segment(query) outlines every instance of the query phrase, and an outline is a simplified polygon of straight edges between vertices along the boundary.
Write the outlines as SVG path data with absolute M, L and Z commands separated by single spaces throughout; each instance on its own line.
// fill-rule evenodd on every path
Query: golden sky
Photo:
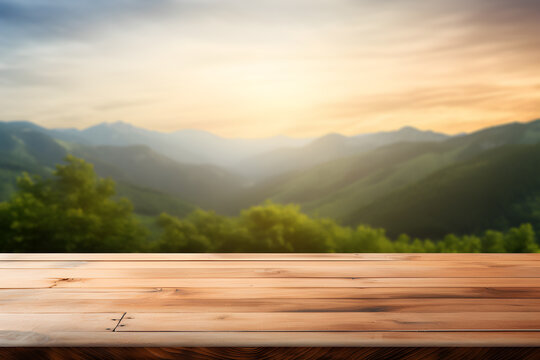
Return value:
M 310 137 L 332 132 L 352 134 L 394 129 L 407 125 L 451 133 L 469 131 L 504 122 L 531 120 L 540 116 L 540 0 L 457 0 L 451 1 L 375 0 L 106 0 L 0 0 L 0 120 L 29 120 L 47 127 L 87 127 L 101 122 L 123 121 L 154 130 L 171 131 L 187 128 L 206 130 L 227 137 L 263 137 L 281 134 L 299 137 Z

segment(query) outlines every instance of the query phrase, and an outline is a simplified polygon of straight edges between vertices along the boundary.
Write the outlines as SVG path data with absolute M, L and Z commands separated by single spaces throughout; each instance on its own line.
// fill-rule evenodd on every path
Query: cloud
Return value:
M 346 117 L 396 112 L 404 110 L 421 110 L 441 108 L 465 108 L 469 107 L 482 108 L 491 108 L 504 107 L 511 103 L 515 105 L 529 100 L 522 94 L 527 94 L 540 100 L 540 86 L 500 86 L 489 84 L 473 84 L 461 86 L 439 86 L 414 89 L 391 93 L 375 94 L 358 98 L 345 102 L 330 104 L 325 107 L 330 117 Z
M 84 124 L 120 118 L 140 124 L 152 119 L 148 126 L 164 129 L 201 126 L 210 131 L 258 136 L 286 131 L 304 132 L 311 136 L 330 131 L 347 132 L 364 126 L 369 132 L 381 127 L 398 127 L 420 118 L 429 127 L 436 129 L 453 117 L 472 122 L 484 117 L 523 119 L 539 108 L 538 89 L 540 82 L 540 0 L 256 0 L 0 0 L 0 117 L 17 117 L 55 125 L 54 119 L 85 119 Z M 159 100 L 159 107 L 142 100 L 148 98 Z M 33 98 L 32 103 L 21 104 L 21 98 Z
M 446 10 L 452 15 L 445 27 L 456 31 L 457 35 L 434 49 L 434 53 L 444 56 L 453 51 L 468 51 L 476 54 L 506 56 L 514 54 L 516 58 L 526 56 L 530 54 L 537 56 L 540 52 L 540 37 L 536 35 L 540 33 L 540 2 L 536 0 L 476 0 L 465 3 L 459 2 L 455 3 L 455 7 Z
M 123 100 L 111 101 L 95 106 L 94 105 L 94 109 L 98 111 L 112 111 L 129 108 L 141 106 L 145 106 L 157 102 L 153 100 L 146 99 L 144 100 L 131 100 L 127 101 Z
M 326 104 L 318 109 L 323 119 L 330 121 L 339 122 L 345 131 L 351 133 L 362 132 L 363 128 L 376 130 L 377 126 L 387 129 L 393 129 L 405 124 L 413 125 L 423 128 L 436 128 L 442 131 L 457 133 L 463 131 L 472 131 L 487 126 L 507 121 L 525 121 L 537 118 L 540 107 L 540 85 L 520 85 L 506 86 L 490 84 L 470 84 L 461 86 L 437 86 L 411 89 L 389 93 L 375 94 L 350 99 L 346 101 Z
M 8 67 L 6 68 L 0 68 L 0 86 L 18 87 L 33 86 L 43 86 L 58 85 L 63 83 L 58 79 L 39 72 L 32 71 L 22 67 Z
M 156 0 L 149 1 L 145 0 L 57 0 L 53 1 L 39 0 L 0 0 L 0 33 L 4 35 L 2 42 L 14 47 L 42 40 L 67 40 L 85 37 L 104 28 L 117 26 L 121 28 L 128 21 L 135 21 L 139 20 L 148 21 L 162 17 L 172 13 L 176 15 L 186 13 L 190 10 L 202 8 L 192 1 Z M 122 30 L 127 31 L 127 27 Z

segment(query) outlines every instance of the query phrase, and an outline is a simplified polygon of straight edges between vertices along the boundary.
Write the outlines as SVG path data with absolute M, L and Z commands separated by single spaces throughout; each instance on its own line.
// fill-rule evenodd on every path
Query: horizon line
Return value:
M 389 130 L 385 130 L 347 135 L 339 132 L 331 131 L 325 133 L 317 136 L 307 137 L 292 136 L 283 134 L 277 134 L 260 137 L 231 137 L 223 136 L 207 130 L 192 128 L 181 128 L 169 131 L 157 130 L 139 126 L 127 121 L 122 120 L 114 121 L 103 121 L 87 127 L 48 127 L 29 120 L 0 120 L 1 123 L 28 123 L 52 131 L 77 131 L 82 132 L 100 126 L 106 125 L 110 126 L 115 125 L 126 125 L 133 128 L 150 132 L 170 135 L 170 134 L 193 131 L 210 135 L 223 139 L 238 140 L 258 140 L 274 138 L 285 138 L 301 140 L 312 140 L 331 135 L 337 135 L 345 137 L 353 137 L 385 133 L 397 132 L 406 129 L 411 129 L 422 132 L 431 132 L 437 134 L 445 135 L 450 137 L 463 135 L 467 135 L 487 129 L 514 124 L 527 124 L 540 120 L 540 117 L 524 121 L 510 121 L 494 125 L 483 127 L 469 132 L 465 131 L 453 133 L 449 133 L 438 131 L 431 129 L 425 129 L 410 125 L 404 125 L 400 127 Z

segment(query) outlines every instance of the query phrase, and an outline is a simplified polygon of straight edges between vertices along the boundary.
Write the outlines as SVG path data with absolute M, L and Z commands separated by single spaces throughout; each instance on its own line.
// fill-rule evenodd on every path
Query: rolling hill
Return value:
M 179 217 L 183 217 L 192 212 L 196 207 L 183 201 L 180 197 L 154 190 L 137 186 L 122 182 L 117 182 L 116 191 L 118 197 L 124 197 L 129 199 L 133 205 L 135 212 L 140 215 L 147 216 L 156 216 L 164 212 Z
M 83 146 L 75 146 L 69 151 L 75 155 L 93 163 L 96 171 L 100 176 L 109 177 L 117 181 L 172 195 L 181 199 L 185 202 L 207 209 L 220 211 L 226 202 L 229 195 L 238 191 L 242 186 L 242 180 L 236 176 L 218 167 L 211 165 L 182 164 L 157 153 L 146 146 L 138 145 L 124 147 L 102 146 L 93 147 Z
M 117 182 L 118 193 L 132 199 L 137 213 L 157 215 L 164 210 L 179 216 L 184 215 L 193 209 L 193 205 L 211 209 L 219 207 L 224 196 L 237 191 L 242 182 L 235 176 L 222 169 L 208 165 L 181 164 L 155 152 L 144 146 L 97 146 L 82 145 L 56 140 L 47 134 L 48 130 L 27 122 L 13 122 L 9 123 L 0 123 L 0 201 L 6 200 L 15 189 L 16 178 L 23 172 L 49 177 L 55 165 L 61 163 L 66 155 L 70 153 L 94 164 L 95 170 L 99 176 L 111 178 Z
M 71 129 L 56 129 L 48 130 L 49 135 L 55 138 L 72 143 L 94 146 L 123 146 L 144 145 L 155 151 L 181 163 L 190 164 L 210 164 L 220 166 L 229 166 L 251 156 L 283 147 L 297 147 L 308 143 L 312 139 L 298 139 L 280 136 L 258 139 L 235 139 L 223 138 L 208 132 L 199 130 L 183 130 L 167 133 L 139 128 L 124 122 L 117 122 L 113 123 L 102 123 L 83 130 Z
M 422 237 L 436 237 L 451 233 L 463 234 L 480 232 L 487 228 L 496 229 L 505 229 L 527 222 L 540 226 L 540 144 L 533 145 L 507 145 L 487 151 L 473 158 L 438 171 L 408 187 L 382 197 L 376 202 L 362 208 L 347 219 L 348 224 L 364 223 L 385 228 L 393 236 L 404 233 Z
M 468 161 L 482 154 L 508 145 L 533 144 L 540 142 L 540 120 L 527 123 L 515 123 L 486 129 L 468 135 L 450 138 L 444 141 L 411 143 L 398 143 L 378 148 L 371 151 L 327 162 L 310 168 L 289 173 L 262 182 L 245 191 L 238 206 L 242 208 L 269 199 L 281 203 L 297 203 L 302 205 L 302 209 L 310 214 L 338 219 L 353 225 L 372 220 L 363 209 L 371 205 L 375 208 L 382 202 L 387 202 L 386 196 L 416 183 L 448 167 Z M 380 220 L 373 225 L 391 227 L 390 223 Z
M 241 176 L 226 168 L 205 164 L 181 163 L 146 145 L 127 144 L 122 140 L 116 141 L 118 145 L 98 145 L 77 137 L 82 132 L 62 130 L 67 136 L 56 136 L 57 130 L 48 130 L 27 122 L 0 123 L 0 201 L 7 198 L 13 190 L 16 177 L 23 171 L 47 176 L 68 152 L 93 163 L 98 174 L 116 180 L 119 195 L 131 199 L 139 215 L 154 216 L 164 211 L 182 217 L 198 206 L 225 214 L 236 214 L 242 209 L 271 199 L 277 203 L 299 203 L 304 211 L 312 215 L 332 218 L 349 225 L 367 224 L 386 228 L 392 236 L 404 232 L 417 236 L 437 237 L 450 232 L 473 233 L 488 228 L 505 229 L 523 222 L 533 222 L 540 230 L 540 189 L 538 184 L 540 163 L 540 119 L 527 123 L 513 123 L 489 128 L 466 135 L 451 137 L 406 127 L 398 131 L 351 137 L 333 134 L 317 139 L 304 146 L 274 150 L 253 157 Z M 211 133 L 183 132 L 177 145 L 192 149 L 198 144 L 205 150 L 196 151 L 200 156 L 217 141 Z M 113 130 L 140 131 L 134 127 L 115 124 Z M 114 142 L 115 134 L 109 134 L 111 138 L 103 142 Z M 103 127 L 93 132 L 106 131 L 108 127 Z M 226 150 L 218 156 L 228 156 Z M 253 178 L 261 178 L 253 184 Z
M 455 159 L 456 151 L 448 151 L 439 143 L 399 143 L 380 148 L 372 151 L 327 162 L 307 169 L 285 174 L 260 183 L 246 190 L 240 198 L 239 209 L 269 199 L 279 203 L 297 203 L 301 205 L 304 211 L 316 215 L 338 219 L 343 219 L 360 207 L 375 201 L 380 196 L 418 180 L 434 171 L 452 163 Z
M 252 180 L 257 181 L 289 172 L 306 169 L 327 162 L 356 154 L 360 154 L 386 145 L 403 142 L 421 143 L 442 141 L 449 138 L 449 136 L 431 131 L 423 131 L 410 127 L 405 127 L 396 131 L 373 133 L 347 137 L 339 134 L 329 134 L 316 139 L 303 147 L 291 148 L 283 148 L 257 155 L 238 164 L 234 167 L 237 172 Z
M 0 123 L 0 201 L 6 200 L 15 189 L 16 178 L 24 171 L 38 175 L 45 175 L 53 169 L 55 164 L 61 162 L 66 154 L 66 150 L 53 139 L 42 132 L 40 128 L 33 124 L 25 122 L 12 122 L 10 123 Z

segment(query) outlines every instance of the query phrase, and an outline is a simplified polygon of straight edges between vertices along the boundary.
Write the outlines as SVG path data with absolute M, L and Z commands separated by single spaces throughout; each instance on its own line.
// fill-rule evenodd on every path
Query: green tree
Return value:
M 0 206 L 0 223 L 2 227 L 0 238 L 0 250 L 8 252 L 126 252 L 141 251 L 146 232 L 137 222 L 132 214 L 132 206 L 126 199 L 114 200 L 115 186 L 113 181 L 97 177 L 91 164 L 72 156 L 66 156 L 66 165 L 58 165 L 51 179 L 43 179 L 39 177 L 32 177 L 26 173 L 17 180 L 18 190 L 10 201 Z
M 394 252 L 394 244 L 387 238 L 383 229 L 376 229 L 364 225 L 360 225 L 353 231 L 351 231 L 349 238 L 338 246 L 339 252 L 366 252 L 370 253 L 385 252 Z
M 539 250 L 538 246 L 535 241 L 535 234 L 533 228 L 531 224 L 524 224 L 519 227 L 510 229 L 508 233 L 506 233 L 504 240 L 506 251 L 510 253 L 536 252 Z
M 156 250 L 160 252 L 211 252 L 214 248 L 213 242 L 216 238 L 210 235 L 219 236 L 219 234 L 211 230 L 219 221 L 218 217 L 208 211 L 208 213 L 201 210 L 198 210 L 189 215 L 187 219 L 180 219 L 164 213 L 158 219 L 158 224 L 163 230 L 161 237 L 156 245 Z
M 334 251 L 334 240 L 343 235 L 343 229 L 330 220 L 322 219 L 313 219 L 301 213 L 297 206 L 289 205 L 278 205 L 269 202 L 261 206 L 256 206 L 243 211 L 238 218 L 230 218 L 218 215 L 213 212 L 198 210 L 184 219 L 178 219 L 166 214 L 160 216 L 158 223 L 163 230 L 161 237 L 156 246 L 156 251 L 202 252 L 206 251 L 225 252 L 330 252 Z
M 242 212 L 239 219 L 238 226 L 247 229 L 253 252 L 333 252 L 334 246 L 333 234 L 336 226 L 333 221 L 322 219 L 313 219 L 300 212 L 299 206 L 293 205 L 281 205 L 268 202 L 261 206 L 256 206 Z
M 502 253 L 506 252 L 504 241 L 504 235 L 500 232 L 491 230 L 487 230 L 481 240 L 482 251 L 488 253 Z
M 313 219 L 302 213 L 297 205 L 281 205 L 268 202 L 263 205 L 253 207 L 243 211 L 239 217 L 225 217 L 210 211 L 197 210 L 184 219 L 179 219 L 166 214 L 161 215 L 158 222 L 163 231 L 161 237 L 153 250 L 165 252 L 319 252 L 323 253 L 334 252 L 367 252 L 378 253 L 382 252 L 421 253 L 437 252 L 456 253 L 505 252 L 510 249 L 516 252 L 533 252 L 538 251 L 532 226 L 527 224 L 511 229 L 506 233 L 487 231 L 483 236 L 467 235 L 461 236 L 450 234 L 438 241 L 427 239 L 412 238 L 404 233 L 394 240 L 387 237 L 384 230 L 361 225 L 354 229 L 340 226 L 330 219 Z

